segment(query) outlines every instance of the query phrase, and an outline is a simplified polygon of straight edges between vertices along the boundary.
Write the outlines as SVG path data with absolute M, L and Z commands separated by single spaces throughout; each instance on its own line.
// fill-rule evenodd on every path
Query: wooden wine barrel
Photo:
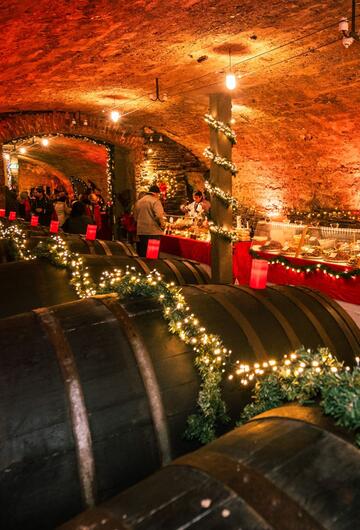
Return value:
M 0 464 L 1 529 L 49 529 L 80 512 L 87 505 L 104 500 L 148 475 L 172 458 L 188 452 L 192 446 L 182 438 L 188 416 L 195 411 L 199 385 L 192 348 L 170 334 L 157 300 L 144 298 L 118 300 L 112 296 L 78 301 L 42 309 L 0 320 L 0 418 Z M 323 343 L 321 336 L 330 338 L 338 358 L 352 362 L 352 350 L 359 347 L 359 330 L 334 302 L 316 299 L 318 295 L 299 288 L 271 288 L 259 294 L 242 287 L 204 286 L 183 288 L 186 300 L 208 330 L 222 336 L 226 346 L 234 348 L 234 360 L 251 361 L 278 357 L 298 342 L 310 346 Z M 224 386 L 233 419 L 238 418 L 244 403 L 244 390 L 226 380 Z
M 64 270 L 54 266 L 45 260 L 30 260 L 0 264 L 0 297 L 1 301 L 0 308 L 0 318 L 6 317 L 31 310 L 35 308 L 59 304 L 79 299 L 70 283 L 71 275 Z M 147 274 L 154 269 L 158 270 L 166 281 L 173 282 L 178 285 L 204 283 L 209 283 L 210 279 L 200 263 L 173 258 L 161 260 L 151 260 L 144 258 L 120 256 L 96 256 L 84 255 L 83 260 L 93 281 L 98 285 L 102 271 L 110 271 L 116 268 L 125 271 L 127 267 L 134 267 L 136 271 Z
M 95 256 L 83 255 L 83 259 L 85 266 L 87 266 L 94 281 L 98 282 L 100 278 L 101 274 L 104 270 L 111 270 L 115 268 L 125 271 L 127 267 L 133 267 L 135 271 L 147 275 L 153 270 L 157 270 L 166 281 L 172 281 L 176 284 L 181 286 L 189 284 L 206 284 L 210 283 L 210 278 L 204 267 L 200 263 L 182 258 L 150 259 L 137 257 L 111 256 Z
M 61 237 L 66 240 L 69 248 L 72 252 L 83 254 L 117 256 L 138 256 L 132 245 L 121 241 L 106 241 L 98 239 L 93 241 L 86 240 L 85 235 L 67 234 L 61 231 Z M 25 232 L 27 240 L 26 246 L 29 250 L 33 250 L 40 242 L 51 236 L 48 227 L 40 225 L 33 227 L 28 222 L 22 221 L 17 221 L 16 224 Z M 0 248 L 0 262 L 14 261 L 12 249 L 7 241 L 2 241 Z
M 102 505 L 79 516 L 74 520 L 62 526 L 62 530 L 80 530 L 86 528 L 115 530 L 130 529 L 158 529 L 175 530 L 182 528 L 201 530 L 215 529 L 224 530 L 270 530 L 351 530 L 359 527 L 360 513 L 359 493 L 360 489 L 360 450 L 321 415 L 319 409 L 291 405 L 269 411 L 194 453 L 182 457 L 141 483 Z
M 104 241 L 99 239 L 93 240 L 95 241 L 86 240 L 85 236 L 80 235 L 68 234 L 63 233 L 60 237 L 64 238 L 70 250 L 75 253 L 84 254 L 116 256 L 138 256 L 134 249 L 130 244 L 120 241 Z M 30 237 L 28 244 L 28 249 L 34 249 L 42 238 Z

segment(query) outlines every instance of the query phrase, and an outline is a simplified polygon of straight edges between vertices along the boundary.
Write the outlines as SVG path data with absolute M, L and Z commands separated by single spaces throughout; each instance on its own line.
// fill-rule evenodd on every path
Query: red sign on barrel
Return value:
M 32 215 L 31 220 L 31 221 L 30 225 L 33 226 L 38 226 L 39 218 L 38 216 Z
M 0 217 L 5 217 L 6 213 L 5 209 L 0 209 Z
M 50 233 L 58 233 L 59 225 L 59 221 L 55 221 L 53 219 L 50 223 Z
M 16 220 L 16 212 L 14 211 L 10 211 L 9 214 L 9 220 Z
M 95 240 L 96 238 L 97 225 L 87 225 L 86 235 L 86 239 L 89 240 Z
M 149 239 L 148 242 L 146 254 L 146 258 L 154 259 L 158 259 L 159 253 L 160 244 L 160 240 L 158 239 Z
M 252 262 L 251 273 L 250 277 L 249 286 L 254 289 L 266 289 L 268 270 L 269 264 L 267 260 L 257 259 L 253 259 Z

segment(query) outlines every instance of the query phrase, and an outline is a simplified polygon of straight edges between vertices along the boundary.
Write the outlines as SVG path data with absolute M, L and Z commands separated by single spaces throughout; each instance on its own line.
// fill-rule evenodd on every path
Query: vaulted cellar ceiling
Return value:
M 0 112 L 55 109 L 100 113 L 115 106 L 129 115 L 122 119 L 125 129 L 136 130 L 146 125 L 165 133 L 200 155 L 207 143 L 208 131 L 201 117 L 207 109 L 208 93 L 223 90 L 224 69 L 228 66 L 228 50 L 232 51 L 234 69 L 240 76 L 234 96 L 235 129 L 239 139 L 233 155 L 241 171 L 235 187 L 244 200 L 256 193 L 261 197 L 262 189 L 269 188 L 278 202 L 291 202 L 291 193 L 303 190 L 307 198 L 332 187 L 331 195 L 346 203 L 355 199 L 360 192 L 358 183 L 360 135 L 357 125 L 360 99 L 359 83 L 360 45 L 356 41 L 348 50 L 342 46 L 337 27 L 339 17 L 351 14 L 351 1 L 278 0 L 265 2 L 258 0 L 228 1 L 169 0 L 124 2 L 120 0 L 38 2 L 9 0 L 2 8 L 3 37 L 0 47 L 2 82 L 0 93 Z M 149 94 L 153 92 L 156 77 L 160 77 L 160 91 L 169 93 L 165 103 L 151 101 Z M 351 189 L 351 196 L 344 195 L 344 188 Z

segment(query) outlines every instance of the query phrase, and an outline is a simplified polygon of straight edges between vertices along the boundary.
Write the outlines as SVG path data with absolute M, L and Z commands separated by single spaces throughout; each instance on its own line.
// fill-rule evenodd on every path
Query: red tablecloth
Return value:
M 175 236 L 166 235 L 161 238 L 160 252 L 172 254 L 185 258 L 195 260 L 210 266 L 211 264 L 211 244 L 207 242 L 201 241 Z M 233 247 L 233 277 L 241 284 L 248 284 L 250 276 L 251 264 L 252 259 L 249 253 L 251 242 L 236 243 Z
M 307 274 L 303 272 L 298 273 L 279 264 L 274 264 L 269 266 L 268 278 L 268 282 L 281 285 L 300 285 L 316 289 L 323 292 L 333 298 L 339 300 L 355 304 L 360 304 L 360 277 L 358 276 L 353 279 L 346 279 L 331 277 L 321 271 Z M 301 265 L 314 265 L 315 261 L 306 260 L 298 258 L 287 258 L 295 267 Z M 341 271 L 348 270 L 349 267 L 333 264 L 329 264 L 333 269 Z M 271 259 L 277 256 L 264 253 L 259 253 L 260 257 Z
M 176 236 L 165 235 L 161 237 L 160 252 L 176 255 L 185 258 L 193 260 L 209 265 L 211 264 L 211 244 L 207 242 L 194 240 L 193 239 Z
M 316 272 L 308 274 L 302 272 L 298 273 L 279 264 L 269 265 L 268 282 L 281 285 L 298 285 L 310 287 L 319 290 L 336 299 L 355 304 L 360 304 L 360 276 L 353 279 L 340 279 L 332 278 L 322 272 Z M 160 251 L 163 252 L 198 261 L 211 266 L 211 244 L 205 242 L 174 236 L 162 236 Z M 234 244 L 233 261 L 233 272 L 234 278 L 240 285 L 248 285 L 250 276 L 252 258 L 249 252 L 250 242 L 242 242 Z M 296 258 L 287 258 L 295 267 L 301 265 L 313 264 L 317 262 Z M 341 265 L 331 264 L 332 268 L 342 271 L 349 268 Z M 271 254 L 260 253 L 261 257 L 269 259 L 277 257 Z

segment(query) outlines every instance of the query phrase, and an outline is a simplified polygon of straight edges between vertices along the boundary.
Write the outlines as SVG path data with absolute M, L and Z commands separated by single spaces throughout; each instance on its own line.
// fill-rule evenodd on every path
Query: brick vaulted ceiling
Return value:
M 320 194 L 324 202 L 338 201 L 355 207 L 360 200 L 359 170 L 360 128 L 358 124 L 360 105 L 359 75 L 360 44 L 356 42 L 347 50 L 342 46 L 337 26 L 340 16 L 351 16 L 351 0 L 268 0 L 207 0 L 76 0 L 36 0 L 9 0 L 1 5 L 2 35 L 0 46 L 1 83 L 0 94 L 0 112 L 32 110 L 59 110 L 84 111 L 96 114 L 114 107 L 129 114 L 123 118 L 125 127 L 130 130 L 148 126 L 168 135 L 200 156 L 208 140 L 208 130 L 201 117 L 207 109 L 209 93 L 223 90 L 223 72 L 228 63 L 228 50 L 231 48 L 235 72 L 240 76 L 234 96 L 233 107 L 238 143 L 234 150 L 234 159 L 240 169 L 234 190 L 246 201 L 250 201 L 255 194 L 262 205 L 268 208 L 291 203 L 300 194 L 306 201 Z M 160 77 L 160 90 L 169 94 L 166 103 L 152 102 L 148 95 L 154 91 L 155 77 Z M 358 8 L 360 28 L 360 4 Z

